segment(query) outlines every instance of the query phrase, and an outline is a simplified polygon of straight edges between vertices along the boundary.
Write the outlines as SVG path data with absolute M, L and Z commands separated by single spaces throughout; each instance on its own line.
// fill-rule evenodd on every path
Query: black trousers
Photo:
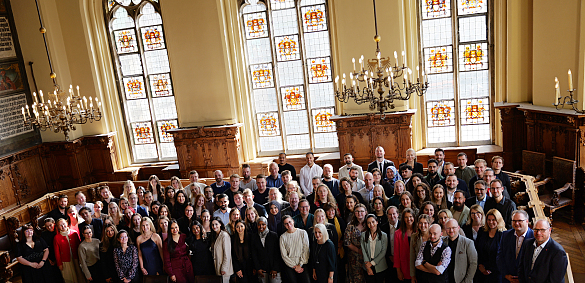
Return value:
M 309 273 L 309 268 L 308 264 L 303 266 L 304 271 L 301 273 L 297 273 L 294 269 L 287 266 L 284 267 L 283 270 L 284 275 L 283 280 L 286 278 L 285 282 L 290 283 L 308 283 L 310 282 Z
M 88 266 L 88 269 L 92 277 L 94 283 L 101 283 L 105 282 L 105 279 L 103 275 L 102 269 L 102 265 L 100 261 L 97 261 L 94 265 L 90 266 Z
M 373 273 L 375 274 L 371 275 L 368 275 L 366 270 L 365 272 L 366 274 L 366 282 L 369 283 L 379 283 L 384 282 L 385 278 L 386 280 L 386 275 L 387 269 L 383 271 L 379 272 L 376 272 L 374 267 L 372 267 Z

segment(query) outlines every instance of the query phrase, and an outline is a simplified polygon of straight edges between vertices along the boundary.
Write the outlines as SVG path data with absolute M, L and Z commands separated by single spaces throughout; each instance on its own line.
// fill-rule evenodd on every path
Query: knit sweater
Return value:
M 306 231 L 298 228 L 292 233 L 286 232 L 281 235 L 280 240 L 280 249 L 282 257 L 285 263 L 288 267 L 293 268 L 298 265 L 304 265 L 308 263 L 310 253 L 309 248 L 309 239 Z

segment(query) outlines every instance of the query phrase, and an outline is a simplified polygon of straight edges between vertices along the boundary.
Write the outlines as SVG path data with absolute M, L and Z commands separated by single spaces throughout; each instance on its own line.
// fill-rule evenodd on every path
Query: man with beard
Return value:
M 224 193 L 224 192 L 228 190 L 231 186 L 229 182 L 225 182 L 223 179 L 224 176 L 222 171 L 217 169 L 214 173 L 215 183 L 211 184 L 211 188 L 212 188 L 215 195 Z
M 321 177 L 323 173 L 323 169 L 319 165 L 315 164 L 315 160 L 314 155 L 311 151 L 306 154 L 306 160 L 307 164 L 301 169 L 299 179 L 299 183 L 303 193 L 306 197 L 307 196 L 314 192 L 311 183 L 313 177 Z
M 473 183 L 470 183 L 471 178 L 475 176 L 477 174 L 476 173 L 471 167 L 467 166 L 468 158 L 466 154 L 467 153 L 461 152 L 457 155 L 457 161 L 458 167 L 455 171 L 456 176 L 460 179 L 464 180 L 469 186 L 473 186 Z
M 283 197 L 284 196 L 285 196 L 287 191 L 286 187 L 288 183 L 292 180 L 292 176 L 290 171 L 286 170 L 285 170 L 281 172 L 281 176 L 283 183 L 283 185 L 278 188 Z
M 456 176 L 455 172 L 456 170 L 454 164 L 450 162 L 445 162 L 443 168 L 443 175 L 444 179 L 442 179 L 437 183 L 440 184 L 444 187 L 446 187 L 446 184 L 445 184 L 447 177 L 451 175 L 455 175 Z M 465 181 L 457 177 L 457 190 L 461 190 L 465 192 L 466 192 L 466 196 L 469 196 L 469 192 L 468 185 Z
M 333 177 L 333 168 L 331 164 L 325 164 L 323 168 L 323 176 L 322 183 L 326 185 L 330 190 L 333 196 L 337 196 L 340 192 L 339 187 L 339 180 L 334 178 Z
M 193 170 L 189 172 L 189 178 L 190 184 L 185 187 L 184 190 L 188 200 L 193 203 L 195 201 L 195 197 L 199 194 L 204 194 L 204 189 L 206 185 L 203 183 L 198 182 L 198 180 L 199 176 L 197 171 Z
M 453 219 L 457 220 L 460 226 L 464 225 L 467 221 L 469 219 L 470 213 L 470 209 L 465 204 L 466 199 L 465 195 L 466 194 L 462 191 L 457 190 L 454 194 L 454 199 L 452 207 L 450 209 L 453 215 Z
M 414 264 L 416 269 L 416 282 L 422 283 L 439 282 L 448 282 L 448 274 L 445 273 L 451 262 L 451 256 L 452 252 L 449 246 L 443 242 L 442 235 L 442 228 L 437 224 L 432 224 L 429 229 L 429 240 L 424 243 L 421 247 L 417 255 Z
M 488 187 L 487 183 L 483 180 L 478 180 L 474 185 L 475 196 L 469 197 L 466 201 L 465 206 L 469 207 L 473 206 L 475 204 L 479 204 L 482 208 L 482 210 L 485 206 L 485 203 L 489 197 L 486 193 L 487 193 Z
M 222 221 L 225 226 L 229 223 L 229 214 L 231 210 L 229 207 L 229 201 L 227 195 L 223 194 L 219 194 L 217 197 L 217 203 L 219 207 L 213 214 L 213 217 L 219 217 Z
M 492 180 L 498 179 L 497 178 L 493 169 L 489 168 L 486 168 L 484 171 L 483 176 L 483 180 L 488 184 L 490 184 Z M 504 189 L 502 193 L 504 197 L 511 199 L 508 191 L 504 185 Z
M 246 189 L 250 189 L 253 191 L 258 190 L 256 182 L 257 181 L 252 178 L 251 177 L 251 169 L 249 164 L 243 164 L 242 167 L 242 172 L 243 178 L 240 182 L 239 187 L 240 187 L 242 191 Z
M 273 162 L 269 164 L 269 170 L 270 174 L 266 179 L 267 183 L 267 187 L 279 187 L 283 185 L 283 182 L 279 173 L 279 168 L 277 163 Z
M 375 168 L 379 168 L 380 172 L 386 172 L 387 167 L 391 166 L 395 166 L 393 162 L 384 158 L 385 152 L 384 148 L 380 146 L 379 146 L 375 149 L 375 153 L 376 159 L 368 165 L 368 172 L 373 172 L 371 171 Z
M 437 172 L 443 172 L 444 163 L 444 159 L 445 155 L 444 150 L 440 148 L 438 148 L 434 150 L 435 159 L 437 162 Z
M 451 250 L 451 263 L 447 269 L 448 275 L 448 283 L 473 283 L 473 278 L 477 269 L 477 252 L 472 240 L 460 235 L 459 232 L 460 227 L 455 219 L 450 219 L 445 224 L 448 237 L 448 243 L 447 243 Z
M 469 182 L 469 184 L 473 184 L 478 180 L 484 179 L 483 178 L 484 173 L 487 168 L 487 162 L 483 159 L 476 159 L 474 163 L 474 169 L 476 173 L 476 176 L 472 177 Z M 470 192 L 471 196 L 474 196 L 474 191 L 472 191 Z
M 429 182 L 429 187 L 433 188 L 435 184 L 437 184 L 442 178 L 442 177 L 439 173 L 438 168 L 438 164 L 437 160 L 433 159 L 429 159 L 427 162 L 428 174 L 424 177 L 427 182 L 428 184 Z
M 258 203 L 262 203 L 262 204 L 268 201 L 267 179 L 264 174 L 260 174 L 256 176 L 256 178 L 257 190 L 253 191 L 254 198 Z
M 358 174 L 357 178 L 358 178 L 363 181 L 364 175 L 362 167 L 353 163 L 354 159 L 352 155 L 350 153 L 346 153 L 343 158 L 345 165 L 343 166 L 339 169 L 338 178 L 340 179 L 344 177 L 350 177 L 350 171 L 353 166 L 357 166 L 358 170 Z
M 501 213 L 507 229 L 510 229 L 512 226 L 512 212 L 516 210 L 516 204 L 509 198 L 504 197 L 503 193 L 504 189 L 501 180 L 497 179 L 490 182 L 490 189 L 492 194 L 492 198 L 488 199 L 486 202 L 484 211 L 488 211 L 491 209 L 495 208 Z
M 299 207 L 298 209 L 299 201 L 300 201 L 299 196 L 297 192 L 291 192 L 289 196 L 288 203 L 289 201 L 289 207 L 286 208 L 282 210 L 282 216 L 288 215 L 292 217 L 293 217 L 300 214 Z
M 215 205 L 214 192 L 211 186 L 207 186 L 204 188 L 205 206 L 205 207 L 210 213 L 215 210 Z
M 280 153 L 279 156 L 278 160 L 279 160 L 278 166 L 279 168 L 278 172 L 281 173 L 283 172 L 281 171 L 287 170 L 290 172 L 293 180 L 296 180 L 296 170 L 294 166 L 286 162 L 286 154 L 284 153 Z
M 359 174 L 359 166 L 352 166 L 350 170 L 350 174 L 349 174 L 352 185 L 352 191 L 357 192 L 362 189 L 365 185 L 364 181 L 358 178 Z
M 68 205 L 68 196 L 64 194 L 60 194 L 62 195 L 59 195 L 57 203 L 58 203 L 58 207 L 48 213 L 47 216 L 57 220 L 62 218 L 67 220 L 68 218 L 66 210 L 66 208 Z
M 453 203 L 454 199 L 454 195 L 455 193 L 458 189 L 458 185 L 459 179 L 453 174 L 447 176 L 444 180 L 445 180 L 445 186 L 446 192 L 445 190 L 446 197 L 449 202 Z

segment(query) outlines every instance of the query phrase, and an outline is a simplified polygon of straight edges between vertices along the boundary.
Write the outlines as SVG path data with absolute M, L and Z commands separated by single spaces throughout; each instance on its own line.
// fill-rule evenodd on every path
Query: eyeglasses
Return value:
M 547 228 L 549 229 L 533 229 L 533 232 L 536 233 L 543 233 L 551 228 Z
M 523 222 L 528 220 L 526 219 L 522 219 L 524 220 L 512 220 L 513 223 L 520 223 Z

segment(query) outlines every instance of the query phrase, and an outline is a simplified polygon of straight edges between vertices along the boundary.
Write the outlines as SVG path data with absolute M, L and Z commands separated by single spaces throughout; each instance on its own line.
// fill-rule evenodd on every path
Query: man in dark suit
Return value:
M 281 279 L 282 257 L 281 258 L 279 238 L 277 233 L 273 231 L 269 231 L 267 227 L 267 218 L 261 217 L 257 220 L 258 226 L 258 233 L 251 234 L 251 246 L 250 244 L 252 259 L 252 264 L 254 269 L 257 270 L 258 276 L 264 278 L 263 282 L 267 282 L 272 281 L 267 278 Z
M 453 163 L 449 162 L 445 162 L 443 167 L 442 176 L 446 178 L 439 180 L 437 184 L 441 184 L 444 187 L 446 187 L 446 183 L 448 175 L 455 175 L 456 177 L 457 183 L 456 190 L 460 190 L 464 191 L 468 195 L 469 195 L 469 191 L 468 184 L 462 179 L 458 178 L 455 174 L 455 168 Z
M 527 240 L 524 244 L 524 248 L 522 252 L 519 256 L 518 278 L 519 282 L 532 282 L 536 283 L 555 282 L 564 283 L 564 276 L 567 270 L 568 261 L 566 253 L 564 249 L 561 245 L 550 238 L 551 230 L 550 223 L 545 219 L 536 220 L 534 227 L 534 239 Z
M 382 172 L 386 172 L 386 169 L 390 166 L 394 166 L 393 162 L 384 158 L 385 151 L 383 147 L 379 146 L 375 149 L 375 153 L 376 159 L 368 165 L 368 172 L 372 172 L 373 168 L 377 168 Z
M 517 210 L 512 213 L 513 229 L 503 232 L 502 238 L 500 244 L 497 254 L 497 264 L 501 274 L 502 274 L 502 282 L 505 283 L 509 282 L 514 283 L 518 283 L 518 273 L 519 259 L 518 255 L 522 253 L 525 248 L 524 242 L 534 238 L 533 231 L 528 226 L 529 217 L 527 212 L 523 210 Z
M 250 189 L 246 189 L 243 193 L 244 199 L 248 207 L 253 207 L 255 208 L 257 212 L 259 217 L 267 217 L 267 213 L 264 207 L 260 204 L 254 202 L 254 196 L 251 190 Z
M 482 210 L 485 206 L 486 201 L 490 198 L 486 193 L 487 191 L 487 183 L 483 180 L 479 180 L 477 181 L 476 181 L 473 187 L 474 187 L 475 196 L 470 197 L 466 200 L 465 204 L 467 207 L 471 207 L 475 204 L 479 204 L 482 208 Z M 484 212 L 486 212 L 487 213 L 488 212 L 484 210 Z
M 92 238 L 101 239 L 102 237 L 103 223 L 101 218 L 93 218 L 92 220 L 91 213 L 92 215 L 91 210 L 87 207 L 82 207 L 80 211 L 79 210 L 79 214 L 84 220 L 84 222 L 78 224 L 78 228 L 81 234 L 82 232 L 86 226 L 90 226 L 92 230 Z

